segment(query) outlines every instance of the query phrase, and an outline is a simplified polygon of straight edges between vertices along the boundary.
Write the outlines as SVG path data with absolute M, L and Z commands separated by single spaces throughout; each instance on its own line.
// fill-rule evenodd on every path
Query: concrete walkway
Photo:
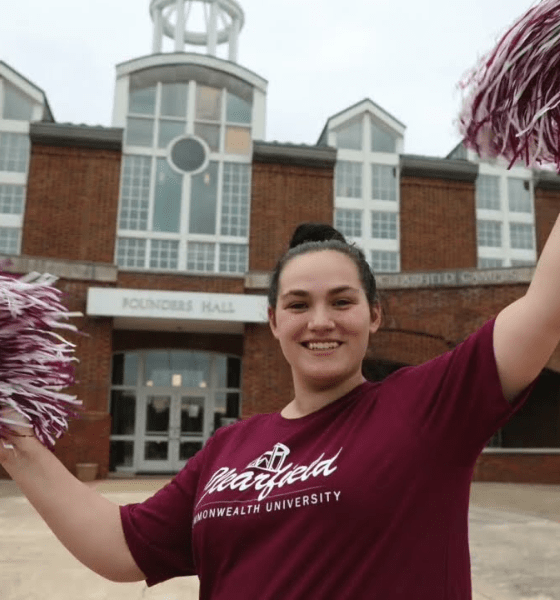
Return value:
M 547 486 L 477 483 L 473 487 L 471 497 L 470 530 L 474 600 L 560 600 L 560 486 Z M 71 556 L 54 537 L 12 482 L 0 480 L 0 600 L 169 600 L 195 600 L 199 597 L 196 578 L 181 578 L 147 589 L 144 583 L 122 584 L 111 583 L 89 571 Z M 166 480 L 156 479 L 108 480 L 92 484 L 104 495 L 116 503 L 123 504 L 143 500 L 164 484 Z

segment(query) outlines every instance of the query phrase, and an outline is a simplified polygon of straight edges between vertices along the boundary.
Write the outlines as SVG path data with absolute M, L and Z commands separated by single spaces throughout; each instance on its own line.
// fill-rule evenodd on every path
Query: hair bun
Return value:
M 308 242 L 320 242 L 330 240 L 337 240 L 346 243 L 344 236 L 340 232 L 330 225 L 319 223 L 301 223 L 295 230 L 290 241 L 289 247 L 290 249 Z

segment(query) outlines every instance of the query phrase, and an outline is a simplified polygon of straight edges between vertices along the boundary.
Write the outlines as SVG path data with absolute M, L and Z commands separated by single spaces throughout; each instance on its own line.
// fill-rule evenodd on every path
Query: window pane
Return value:
M 501 223 L 496 221 L 489 221 L 477 220 L 477 234 L 478 246 L 489 247 L 502 247 L 502 236 Z
M 117 243 L 117 263 L 119 267 L 138 268 L 145 268 L 146 250 L 146 239 L 120 238 Z
M 29 136 L 25 134 L 13 133 L 0 133 L 0 171 L 22 172 L 26 172 L 29 153 Z
M 362 237 L 362 210 L 336 209 L 335 214 L 335 226 L 345 237 Z
M 198 85 L 197 88 L 197 94 L 196 117 L 197 119 L 217 121 L 221 121 L 221 103 L 222 91 L 218 89 Z
M 121 196 L 121 206 L 119 228 L 126 230 L 135 230 L 146 231 L 148 223 L 148 211 L 150 186 L 151 164 L 152 159 L 149 157 L 129 155 L 124 157 Z
M 360 120 L 342 127 L 336 131 L 337 138 L 337 148 L 362 150 L 362 120 Z
M 235 244 L 220 244 L 219 272 L 224 273 L 235 273 L 242 274 L 247 271 L 247 260 L 248 258 L 247 245 Z
M 205 407 L 205 397 L 199 397 L 185 396 L 181 398 L 181 434 L 198 433 L 202 434 L 203 432 L 204 415 Z
M 397 213 L 372 211 L 372 237 L 378 239 L 390 239 L 397 240 Z
M 162 86 L 161 107 L 160 112 L 162 116 L 174 116 L 186 118 L 187 106 L 187 93 L 188 87 L 186 83 L 163 83 Z
M 533 232 L 533 225 L 522 223 L 510 223 L 510 243 L 512 248 L 521 249 L 534 249 Z
M 245 155 L 250 153 L 251 149 L 251 137 L 249 129 L 240 127 L 226 127 L 225 152 L 235 154 L 241 154 Z
M 21 185 L 0 184 L 0 213 L 5 214 L 16 214 L 21 215 L 23 211 L 23 206 L 25 187 Z
M 151 147 L 153 144 L 153 137 L 154 121 L 153 119 L 139 118 L 128 118 L 127 121 L 126 140 L 125 144 L 130 145 L 146 147 Z
M 499 268 L 503 267 L 503 260 L 498 258 L 482 258 L 482 257 L 478 259 L 478 268 L 481 269 Z
M 370 120 L 371 126 L 371 150 L 374 152 L 396 153 L 396 138 L 392 135 L 381 126 L 376 123 L 373 119 Z
M 220 126 L 216 125 L 205 124 L 199 123 L 195 123 L 195 134 L 204 140 L 208 145 L 211 151 L 218 152 L 220 149 Z
M 170 158 L 174 166 L 178 169 L 185 172 L 193 172 L 203 167 L 207 157 L 205 147 L 198 139 L 191 137 L 184 137 L 176 141 L 171 147 Z
M 112 384 L 114 385 L 137 386 L 138 365 L 138 354 L 126 353 L 115 354 L 113 358 L 112 377 Z
M 229 123 L 241 123 L 250 124 L 252 121 L 252 107 L 250 103 L 235 95 L 228 92 L 227 97 L 227 113 L 226 118 Z
M 511 262 L 511 266 L 514 267 L 522 267 L 531 266 L 529 267 L 535 266 L 536 262 L 535 260 L 526 260 L 512 259 Z
M 508 181 L 508 188 L 509 210 L 515 212 L 531 213 L 532 211 L 531 195 L 529 182 L 521 179 L 510 178 Z
M 477 208 L 481 209 L 496 210 L 500 210 L 500 179 L 498 176 L 480 175 L 479 176 L 476 183 L 476 200 Z
M 159 148 L 165 148 L 171 140 L 185 133 L 185 123 L 182 121 L 160 120 L 159 124 L 158 145 Z
M 4 81 L 4 95 L 3 118 L 6 119 L 30 121 L 32 119 L 33 107 L 33 102 L 22 92 L 5 80 Z
M 18 254 L 19 250 L 19 238 L 20 232 L 19 228 L 12 228 L 0 227 L 0 253 L 13 255 Z
M 172 169 L 166 159 L 158 158 L 156 162 L 156 181 L 154 197 L 153 231 L 158 231 L 178 233 L 181 215 L 182 185 L 183 176 Z
M 222 426 L 226 426 L 236 421 L 240 415 L 240 394 L 237 392 L 218 392 L 215 397 L 215 404 L 214 427 L 215 430 Z
M 134 442 L 130 441 L 118 441 L 111 441 L 110 450 L 110 470 L 113 471 L 119 467 L 132 467 L 133 465 Z
M 216 215 L 217 195 L 218 163 L 212 161 L 205 172 L 192 176 L 190 205 L 189 226 L 190 233 L 211 234 L 216 234 Z
M 380 200 L 393 201 L 397 201 L 397 187 L 396 168 L 392 166 L 374 164 L 372 167 L 372 199 Z
M 246 237 L 248 235 L 249 223 L 250 179 L 250 166 L 245 164 L 231 163 L 224 163 L 223 170 L 222 204 L 221 227 L 221 235 Z
M 337 196 L 346 197 L 351 197 L 360 198 L 362 195 L 362 163 L 343 161 L 336 162 L 335 176 Z
M 187 245 L 187 270 L 198 272 L 215 272 L 215 243 L 197 242 L 189 242 Z
M 386 272 L 398 272 L 398 262 L 399 256 L 398 252 L 373 250 L 371 254 L 372 265 L 373 271 L 377 273 Z
M 116 435 L 133 435 L 135 431 L 136 397 L 134 392 L 121 390 L 112 390 L 111 395 L 111 434 Z
M 154 115 L 155 111 L 156 86 L 152 86 L 147 88 L 132 90 L 129 97 L 129 113 L 134 114 Z
M 185 442 L 180 442 L 179 457 L 180 460 L 187 460 L 195 455 L 199 451 L 201 450 L 203 445 L 202 442 L 187 441 Z
M 150 246 L 150 268 L 157 269 L 169 269 L 176 270 L 178 266 L 179 241 L 163 240 L 153 240 L 152 238 Z

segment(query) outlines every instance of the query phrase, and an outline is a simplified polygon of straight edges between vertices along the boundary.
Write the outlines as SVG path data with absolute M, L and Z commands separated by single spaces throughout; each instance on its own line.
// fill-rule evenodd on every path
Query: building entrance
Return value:
M 138 467 L 139 471 L 160 472 L 175 472 L 181 469 L 189 458 L 202 448 L 203 443 L 210 436 L 210 426 L 207 407 L 207 394 L 194 395 L 169 391 L 165 393 L 141 393 L 139 400 L 141 415 L 140 429 L 141 433 Z

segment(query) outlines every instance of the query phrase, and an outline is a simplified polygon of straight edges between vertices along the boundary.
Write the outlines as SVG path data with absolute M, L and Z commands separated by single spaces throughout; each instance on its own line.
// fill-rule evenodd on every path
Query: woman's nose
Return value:
M 310 319 L 308 325 L 309 329 L 313 330 L 322 329 L 330 329 L 334 328 L 334 322 L 328 310 L 321 308 L 317 308 L 310 313 Z

